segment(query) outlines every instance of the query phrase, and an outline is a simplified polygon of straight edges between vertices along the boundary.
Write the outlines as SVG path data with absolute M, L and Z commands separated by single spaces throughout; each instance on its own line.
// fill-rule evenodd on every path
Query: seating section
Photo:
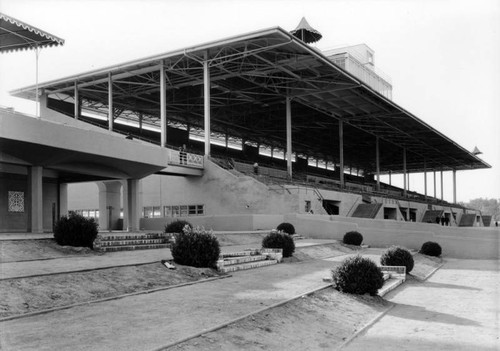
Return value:
M 424 223 L 436 223 L 436 218 L 441 218 L 443 214 L 444 211 L 442 210 L 427 210 L 424 214 L 422 221 Z
M 382 206 L 381 202 L 376 204 L 359 204 L 356 209 L 352 215 L 352 217 L 363 218 L 368 218 L 372 219 L 376 217 Z
M 459 225 L 461 227 L 470 227 L 474 226 L 476 219 L 476 215 L 474 214 L 463 214 L 461 217 L 461 219 Z

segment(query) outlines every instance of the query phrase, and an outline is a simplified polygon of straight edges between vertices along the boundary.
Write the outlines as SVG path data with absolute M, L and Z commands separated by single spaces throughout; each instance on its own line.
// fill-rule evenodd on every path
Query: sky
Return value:
M 229 0 L 0 0 L 0 11 L 64 39 L 65 46 L 43 49 L 39 56 L 39 81 L 42 82 L 124 62 L 253 31 L 278 26 L 288 30 L 294 29 L 304 15 L 311 26 L 322 33 L 323 37 L 315 46 L 324 50 L 335 47 L 365 43 L 375 51 L 375 65 L 392 78 L 393 101 L 468 150 L 472 150 L 477 146 L 483 153 L 480 157 L 493 167 L 489 169 L 457 172 L 457 201 L 466 202 L 475 198 L 500 198 L 500 0 L 307 0 L 303 1 L 257 0 L 249 1 Z M 36 78 L 35 53 L 31 51 L 0 55 L 0 106 L 14 107 L 17 111 L 35 114 L 35 103 L 10 96 L 8 91 L 35 84 Z M 444 200 L 453 201 L 452 172 L 444 172 Z M 424 193 L 423 174 L 412 174 L 410 178 L 410 190 Z M 429 172 L 427 193 L 433 196 L 433 177 Z M 392 179 L 393 184 L 402 186 L 402 177 L 395 175 Z M 437 197 L 441 193 L 439 176 L 437 182 Z

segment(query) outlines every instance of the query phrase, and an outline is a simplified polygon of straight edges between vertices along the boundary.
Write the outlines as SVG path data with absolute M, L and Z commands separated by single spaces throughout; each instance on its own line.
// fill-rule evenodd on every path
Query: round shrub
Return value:
M 395 246 L 390 248 L 381 256 L 380 261 L 382 265 L 389 266 L 406 266 L 406 273 L 410 273 L 414 266 L 414 261 L 413 257 L 407 249 L 400 247 Z
M 54 240 L 60 245 L 65 246 L 86 247 L 93 248 L 93 243 L 97 236 L 98 232 L 98 224 L 96 223 L 94 218 L 86 218 L 74 212 L 70 212 L 68 216 L 63 216 L 57 221 L 54 227 Z
M 196 267 L 202 267 L 215 268 L 220 254 L 220 246 L 217 238 L 203 229 L 197 228 L 186 228 L 175 236 L 175 241 L 171 247 L 171 251 L 174 261 L 179 264 Z
M 425 255 L 437 257 L 441 256 L 442 250 L 441 246 L 438 243 L 429 241 L 423 244 L 419 252 L 420 253 Z
M 336 289 L 342 292 L 354 294 L 365 294 L 376 295 L 378 291 L 384 284 L 383 275 L 379 267 L 371 260 L 358 255 L 346 259 L 335 269 L 332 272 L 333 281 Z
M 294 226 L 290 223 L 284 222 L 280 224 L 279 224 L 276 229 L 277 231 L 286 233 L 290 235 L 296 234 Z
M 283 257 L 291 257 L 295 249 L 295 245 L 293 239 L 290 235 L 284 233 L 278 232 L 272 232 L 263 238 L 262 245 L 263 248 L 279 248 L 283 249 Z
M 343 243 L 346 244 L 351 245 L 360 246 L 363 240 L 363 235 L 356 231 L 350 231 L 346 233 L 343 238 Z
M 182 233 L 184 228 L 186 225 L 190 227 L 192 230 L 192 225 L 188 222 L 184 220 L 176 220 L 172 222 L 165 226 L 165 228 L 164 232 L 167 233 Z

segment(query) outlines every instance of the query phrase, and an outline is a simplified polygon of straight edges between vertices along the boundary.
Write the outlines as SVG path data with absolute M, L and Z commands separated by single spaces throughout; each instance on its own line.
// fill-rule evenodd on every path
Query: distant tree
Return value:
M 493 220 L 498 221 L 500 220 L 500 199 L 496 199 L 492 198 L 493 199 L 483 198 L 471 199 L 468 203 L 463 203 L 464 206 L 470 208 L 475 209 L 481 211 L 482 214 L 487 215 L 493 215 Z

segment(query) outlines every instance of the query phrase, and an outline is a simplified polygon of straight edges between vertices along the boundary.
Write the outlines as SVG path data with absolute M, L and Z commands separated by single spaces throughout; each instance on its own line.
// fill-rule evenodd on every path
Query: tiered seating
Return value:
M 368 218 L 372 219 L 376 217 L 382 206 L 381 202 L 376 204 L 359 204 L 356 209 L 352 215 L 352 217 L 363 218 Z

